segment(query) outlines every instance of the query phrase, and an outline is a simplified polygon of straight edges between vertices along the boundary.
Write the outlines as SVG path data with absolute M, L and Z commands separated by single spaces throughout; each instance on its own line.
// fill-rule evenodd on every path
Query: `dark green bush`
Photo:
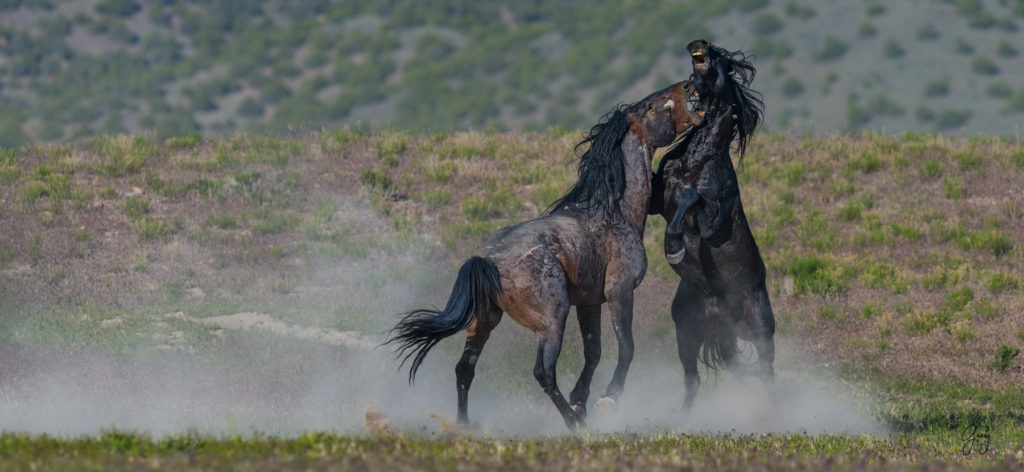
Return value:
M 821 48 L 814 52 L 813 59 L 818 62 L 827 62 L 836 60 L 842 57 L 847 52 L 847 44 L 840 39 L 834 36 L 828 35 L 825 39 Z
M 901 44 L 897 41 L 893 39 L 889 39 L 883 46 L 883 53 L 885 57 L 890 58 L 899 58 L 905 56 L 905 51 Z
M 935 118 L 935 124 L 937 129 L 942 130 L 946 130 L 960 127 L 967 123 L 972 115 L 972 111 L 969 109 L 957 109 L 947 108 L 937 112 Z
M 764 13 L 754 18 L 752 22 L 752 30 L 755 35 L 764 36 L 775 34 L 783 29 L 783 23 L 774 13 Z
M 948 95 L 949 91 L 949 82 L 947 78 L 937 80 L 933 80 L 926 83 L 924 89 L 924 95 L 927 97 L 940 97 Z
M 1004 99 L 1013 96 L 1013 91 L 1008 83 L 1001 81 L 995 81 L 986 86 L 986 93 L 989 97 L 996 98 L 1000 98 Z
M 1000 70 L 993 60 L 985 56 L 977 56 L 972 62 L 972 69 L 976 73 L 983 75 L 996 75 L 1000 73 Z
M 804 90 L 804 86 L 803 83 L 794 77 L 790 77 L 783 81 L 781 91 L 784 97 L 789 98 L 793 98 L 802 94 Z

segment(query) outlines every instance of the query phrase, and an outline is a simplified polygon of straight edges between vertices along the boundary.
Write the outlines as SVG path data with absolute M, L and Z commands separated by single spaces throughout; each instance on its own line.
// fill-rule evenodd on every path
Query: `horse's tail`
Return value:
M 713 371 L 729 367 L 731 362 L 734 362 L 737 349 L 737 337 L 733 328 L 727 321 L 718 316 L 713 316 L 704 322 L 702 329 L 704 333 L 699 353 L 699 360 Z
M 497 267 L 491 259 L 474 256 L 465 262 L 460 269 L 445 309 L 441 311 L 425 309 L 421 309 L 406 313 L 392 330 L 386 344 L 397 343 L 396 355 L 402 358 L 402 365 L 411 358 L 412 362 L 409 371 L 409 382 L 413 383 L 417 371 L 429 350 L 441 340 L 463 330 L 476 319 L 477 315 L 490 309 L 493 303 L 493 297 L 501 293 L 502 289 Z

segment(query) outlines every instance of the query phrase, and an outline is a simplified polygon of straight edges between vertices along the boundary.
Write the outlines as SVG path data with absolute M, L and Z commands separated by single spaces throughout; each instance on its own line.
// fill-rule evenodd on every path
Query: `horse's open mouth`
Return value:
M 707 57 L 705 53 L 701 51 L 696 51 L 691 54 L 693 62 L 695 66 L 702 67 L 706 66 L 708 61 Z

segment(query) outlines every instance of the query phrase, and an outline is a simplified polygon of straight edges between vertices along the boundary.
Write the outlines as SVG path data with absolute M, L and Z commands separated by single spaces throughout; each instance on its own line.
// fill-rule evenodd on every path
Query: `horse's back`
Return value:
M 492 259 L 498 268 L 505 291 L 498 305 L 523 325 L 535 330 L 542 329 L 546 317 L 542 312 L 563 310 L 562 304 L 589 304 L 601 302 L 605 262 L 602 258 L 601 250 L 586 223 L 571 215 L 553 214 L 498 230 L 488 236 L 478 251 L 478 255 Z

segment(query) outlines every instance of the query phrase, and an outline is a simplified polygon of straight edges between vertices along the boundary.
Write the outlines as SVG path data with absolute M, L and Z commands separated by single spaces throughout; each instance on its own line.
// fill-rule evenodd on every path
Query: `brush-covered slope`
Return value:
M 684 46 L 693 39 L 708 38 L 728 49 L 751 52 L 760 73 L 754 86 L 766 96 L 768 128 L 776 132 L 882 130 L 890 132 L 939 130 L 946 134 L 1016 135 L 1024 117 L 1024 87 L 1016 75 L 1024 68 L 1019 29 L 1024 23 L 1022 0 L 818 1 L 801 0 L 565 1 L 418 1 L 360 2 L 253 0 L 146 2 L 134 0 L 73 1 L 18 0 L 0 2 L 0 147 L 16 147 L 27 142 L 57 142 L 97 135 L 152 131 L 168 137 L 199 129 L 208 133 L 330 127 L 358 121 L 412 130 L 581 128 L 615 101 L 626 101 L 689 75 L 691 65 Z

